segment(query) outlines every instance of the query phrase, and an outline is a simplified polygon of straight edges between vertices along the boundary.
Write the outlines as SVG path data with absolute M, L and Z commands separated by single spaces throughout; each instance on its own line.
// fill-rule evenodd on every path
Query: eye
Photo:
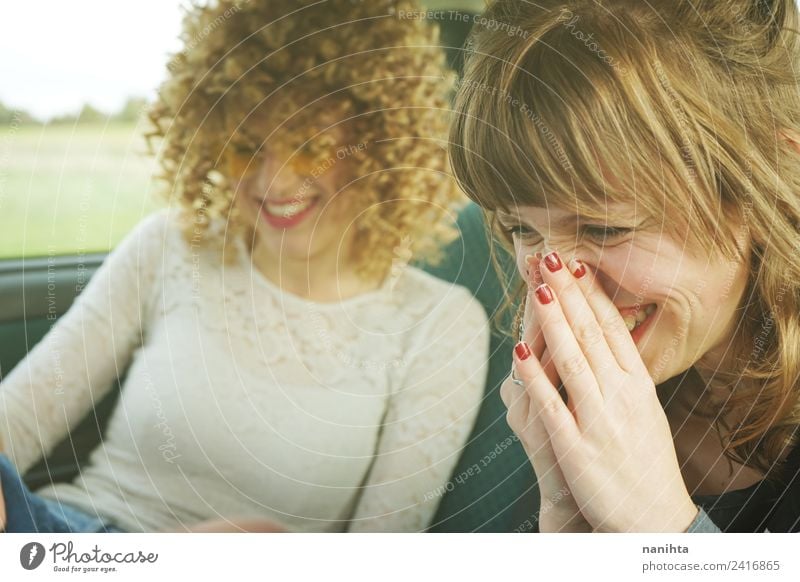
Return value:
M 520 224 L 512 225 L 507 225 L 500 223 L 501 230 L 511 236 L 516 240 L 530 242 L 534 242 L 542 239 L 538 232 L 525 226 Z
M 613 227 L 597 225 L 585 225 L 582 230 L 583 234 L 597 242 L 605 243 L 622 237 L 630 233 L 633 229 L 625 227 Z
M 232 148 L 235 153 L 244 155 L 245 154 L 249 154 L 254 152 L 254 147 L 248 144 L 240 142 L 232 142 Z

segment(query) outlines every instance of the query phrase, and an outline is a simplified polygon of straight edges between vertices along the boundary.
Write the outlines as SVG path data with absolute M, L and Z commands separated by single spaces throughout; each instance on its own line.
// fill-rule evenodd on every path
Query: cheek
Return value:
M 241 214 L 244 219 L 252 223 L 256 222 L 261 209 L 259 204 L 253 199 L 244 195 L 240 190 L 236 195 L 233 204 Z
M 686 271 L 687 261 L 681 257 L 682 250 L 664 238 L 641 238 L 638 244 L 609 249 L 604 253 L 603 264 L 610 266 L 604 269 L 613 275 L 626 291 L 635 295 L 645 302 L 663 303 L 672 293 L 674 288 L 690 288 L 694 274 Z
M 732 326 L 736 326 L 739 313 L 737 309 L 746 289 L 747 279 L 747 273 L 729 273 L 719 272 L 714 275 L 707 275 L 702 278 L 698 278 L 694 289 L 696 293 L 694 315 L 696 320 L 694 324 L 699 333 L 708 338 L 706 341 L 713 341 Z
M 315 244 L 322 244 L 329 245 L 334 238 L 343 236 L 348 237 L 354 236 L 359 227 L 358 221 L 364 218 L 363 213 L 359 213 L 353 204 L 355 192 L 348 190 L 344 190 L 333 195 L 326 191 L 322 194 L 318 208 L 311 220 L 309 228 L 313 230 L 312 236 L 316 239 Z
M 232 184 L 232 187 L 238 199 L 245 199 L 249 202 L 253 202 L 257 199 L 261 197 L 262 192 L 260 187 L 258 178 L 253 174 L 248 174 Z

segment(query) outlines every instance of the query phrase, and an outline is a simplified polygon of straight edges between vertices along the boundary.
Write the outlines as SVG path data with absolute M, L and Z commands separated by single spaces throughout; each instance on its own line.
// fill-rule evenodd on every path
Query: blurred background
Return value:
M 186 0 L 79 0 L 67 3 L 59 0 L 40 0 L 36 2 L 4 2 L 0 30 L 0 178 L 0 259 L 92 254 L 110 249 L 144 216 L 165 203 L 156 196 L 155 159 L 145 154 L 143 108 L 166 75 L 169 58 L 182 47 L 179 37 Z M 480 12 L 483 0 L 428 0 L 422 4 L 429 9 L 457 9 Z

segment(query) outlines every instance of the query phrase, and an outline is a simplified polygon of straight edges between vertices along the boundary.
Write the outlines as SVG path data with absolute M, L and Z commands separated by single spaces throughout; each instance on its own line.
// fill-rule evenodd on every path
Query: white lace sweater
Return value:
M 223 265 L 218 251 L 185 242 L 171 211 L 163 210 L 145 219 L 109 256 L 71 308 L 0 385 L 0 441 L 21 472 L 52 448 L 109 391 L 115 378 L 127 372 L 119 403 L 111 418 L 104 440 L 74 483 L 49 486 L 37 492 L 109 518 L 128 531 L 178 530 L 202 520 L 257 516 L 277 521 L 294 531 L 421 531 L 427 526 L 469 434 L 481 401 L 486 375 L 489 335 L 485 313 L 469 292 L 410 266 L 394 273 L 379 290 L 338 303 L 320 304 L 283 292 L 254 268 L 244 244 L 236 242 L 237 264 Z

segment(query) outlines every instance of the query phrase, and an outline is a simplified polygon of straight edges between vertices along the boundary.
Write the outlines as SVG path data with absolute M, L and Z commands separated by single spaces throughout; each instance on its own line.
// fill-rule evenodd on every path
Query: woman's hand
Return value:
M 542 259 L 541 275 L 545 283 L 534 291 L 533 312 L 567 395 L 568 403 L 564 402 L 544 362 L 533 352 L 526 357 L 520 348 L 515 357 L 516 373 L 524 380 L 532 409 L 540 419 L 545 432 L 537 431 L 535 442 L 525 433 L 526 447 L 531 449 L 549 441 L 557 463 L 582 514 L 595 531 L 652 532 L 680 532 L 686 530 L 698 513 L 683 481 L 667 420 L 657 396 L 655 386 L 617 309 L 583 265 L 578 263 L 565 267 L 555 252 Z M 573 275 L 570 270 L 583 269 L 584 276 Z
M 511 375 L 501 386 L 501 397 L 508 409 L 507 422 L 519 438 L 536 474 L 540 495 L 539 532 L 591 532 L 591 527 L 581 514 L 571 493 L 558 463 L 540 414 L 541 409 L 533 406 L 530 396 L 524 387 L 514 383 Z M 560 383 L 557 372 L 552 362 L 532 307 L 534 301 L 533 290 L 541 281 L 538 277 L 539 258 L 530 257 L 528 261 L 529 271 L 529 286 L 523 321 L 524 335 L 522 339 L 531 350 L 534 357 L 541 362 L 548 380 L 556 387 Z M 516 370 L 516 378 L 525 381 L 520 370 Z

